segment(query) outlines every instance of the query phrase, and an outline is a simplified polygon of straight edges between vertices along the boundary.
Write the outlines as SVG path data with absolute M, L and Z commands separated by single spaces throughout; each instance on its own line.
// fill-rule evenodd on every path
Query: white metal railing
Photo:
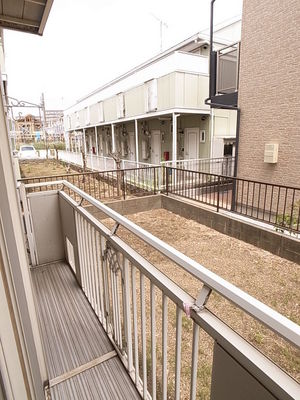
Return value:
M 220 175 L 233 176 L 234 170 L 235 157 L 232 156 L 228 157 L 213 158 L 191 159 L 187 159 L 181 160 L 160 162 L 162 166 L 184 169 L 193 171 L 202 172 Z
M 58 159 L 65 162 L 74 164 L 83 167 L 83 163 L 82 154 L 77 152 L 66 151 L 60 150 L 62 151 L 58 151 Z
M 66 181 L 50 182 L 50 185 L 62 185 L 59 195 L 74 211 L 77 239 L 74 245 L 78 246 L 79 264 L 78 272 L 81 276 L 82 288 L 103 326 L 113 343 L 136 386 L 140 391 L 144 399 L 161 397 L 167 400 L 168 390 L 169 349 L 170 321 L 172 317 L 169 304 L 175 305 L 176 315 L 173 325 L 176 338 L 175 350 L 174 390 L 176 399 L 180 399 L 182 350 L 183 318 L 186 313 L 191 319 L 192 350 L 190 364 L 190 398 L 195 400 L 197 391 L 197 381 L 199 330 L 203 329 L 215 340 L 222 345 L 229 354 L 234 354 L 234 358 L 251 364 L 251 374 L 259 380 L 263 378 L 264 385 L 273 389 L 280 388 L 281 398 L 289 398 L 296 399 L 299 394 L 299 385 L 289 377 L 269 359 L 264 356 L 206 308 L 206 303 L 212 291 L 216 292 L 253 317 L 298 348 L 300 348 L 300 327 L 296 324 L 169 245 Z M 203 285 L 196 298 L 185 291 L 136 252 L 117 235 L 119 225 L 125 228 L 139 239 L 148 244 L 153 250 L 157 250 L 199 280 L 199 288 Z M 81 204 L 74 201 L 63 190 L 71 191 L 116 222 L 111 231 L 84 209 Z M 158 359 L 157 346 L 161 342 L 161 380 L 158 386 Z M 162 330 L 157 329 L 157 309 L 161 310 Z M 49 182 L 35 184 L 28 184 L 26 188 L 49 186 Z M 159 386 L 161 393 L 157 392 Z

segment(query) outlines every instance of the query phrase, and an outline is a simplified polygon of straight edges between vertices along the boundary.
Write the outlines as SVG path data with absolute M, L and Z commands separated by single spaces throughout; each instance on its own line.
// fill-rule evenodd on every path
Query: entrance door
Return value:
M 161 134 L 159 130 L 153 130 L 155 131 L 151 131 L 151 163 L 154 164 L 160 164 L 161 160 Z
M 133 132 L 129 132 L 128 135 L 128 152 L 129 160 L 134 161 L 135 161 L 136 154 L 135 141 L 135 133 Z
M 185 141 L 184 150 L 185 148 L 184 154 L 184 158 L 187 159 L 198 159 L 199 157 L 199 128 L 186 128 L 185 131 Z

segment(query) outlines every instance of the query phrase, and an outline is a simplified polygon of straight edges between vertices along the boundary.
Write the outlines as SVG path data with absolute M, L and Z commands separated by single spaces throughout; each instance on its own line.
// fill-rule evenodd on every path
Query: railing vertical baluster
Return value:
M 176 349 L 175 370 L 175 400 L 180 400 L 180 387 L 181 367 L 181 350 L 182 328 L 182 311 L 177 305 L 176 308 Z
M 143 376 L 143 398 L 146 399 L 147 395 L 147 361 L 146 340 L 146 322 L 145 301 L 145 281 L 144 276 L 141 272 L 140 275 L 140 286 L 141 318 L 141 325 L 142 347 L 142 354 Z
M 155 287 L 153 283 L 151 282 L 150 290 L 151 316 L 151 355 L 152 377 L 152 400 L 156 400 L 156 310 Z
M 282 218 L 285 226 L 286 215 L 285 214 L 286 210 L 286 206 L 287 198 L 288 190 L 286 187 L 285 191 L 284 200 L 284 206 L 282 216 Z
M 295 193 L 295 189 L 293 189 L 292 201 L 291 205 L 290 222 L 290 230 L 293 230 L 294 220 L 294 209 Z
M 270 209 L 269 218 L 269 222 L 271 222 L 271 218 L 272 214 L 273 210 L 272 212 L 273 206 L 273 199 L 274 185 L 271 185 L 271 194 Z
M 162 294 L 162 396 L 163 400 L 167 400 L 167 346 L 168 340 L 167 342 L 168 330 L 168 299 L 166 295 Z
M 128 368 L 130 374 L 133 368 L 133 363 L 132 340 L 132 330 L 131 321 L 130 298 L 130 289 L 129 266 L 129 260 L 126 258 L 124 258 L 124 302 L 123 306 L 124 312 L 124 320 L 125 334 L 127 348 L 128 364 Z
M 253 216 L 254 203 L 255 199 L 255 183 L 254 181 L 253 188 L 252 201 L 251 212 L 251 216 Z
M 194 321 L 193 326 L 193 336 L 192 351 L 192 355 L 191 376 L 191 383 L 190 396 L 190 400 L 195 400 L 196 398 L 197 386 L 197 374 L 198 356 L 199 336 L 199 325 L 197 325 Z
M 125 180 L 125 172 L 126 171 L 122 170 L 122 177 L 123 193 L 123 198 L 125 201 L 126 197 L 126 193 Z
M 100 238 L 100 244 L 101 248 L 100 248 L 102 260 L 102 265 L 103 269 L 102 273 L 103 279 L 103 290 L 104 310 L 105 314 L 104 315 L 106 323 L 106 330 L 109 334 L 110 332 L 109 322 L 110 316 L 110 307 L 109 290 L 108 273 L 108 269 L 106 255 L 106 240 L 102 235 Z
M 105 318 L 104 303 L 103 274 L 103 261 L 101 253 L 101 249 L 100 236 L 99 232 L 96 232 L 96 249 L 97 265 L 100 265 L 97 269 L 98 278 L 99 290 L 100 313 L 101 317 L 100 320 L 104 326 Z
M 167 167 L 165 167 L 166 179 L 166 195 L 170 194 L 169 193 L 169 168 Z
M 137 316 L 137 307 L 136 286 L 136 268 L 133 264 L 132 267 L 132 271 L 131 269 L 132 277 L 132 297 L 133 319 L 134 341 L 134 361 L 135 371 L 135 384 L 138 385 L 139 383 L 139 356 L 138 341 L 138 337 Z
M 264 185 L 265 189 L 264 201 L 263 210 L 262 220 L 265 220 L 264 216 L 265 217 L 266 200 L 267 197 L 268 185 L 266 185 L 268 184 Z
M 256 218 L 259 219 L 259 214 L 260 204 L 261 188 L 261 183 L 259 183 L 259 189 L 258 196 L 257 209 L 257 213 Z
M 217 181 L 217 212 L 219 212 L 220 204 L 219 206 L 220 198 L 220 176 L 218 176 Z
M 97 240 L 97 232 L 93 227 L 93 245 L 94 265 L 94 274 L 95 284 L 94 282 L 95 290 L 95 298 L 96 304 L 95 311 L 99 318 L 101 314 L 100 299 L 100 295 L 99 290 L 100 292 L 99 275 L 99 264 Z

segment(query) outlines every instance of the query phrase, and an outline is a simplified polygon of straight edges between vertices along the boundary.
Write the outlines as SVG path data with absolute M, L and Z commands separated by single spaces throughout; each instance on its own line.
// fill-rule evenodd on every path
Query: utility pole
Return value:
M 163 48 L 163 27 L 168 28 L 168 26 L 166 22 L 165 22 L 161 19 L 152 13 L 150 13 L 151 16 L 159 22 L 160 26 L 160 52 L 162 52 Z
M 46 150 L 46 159 L 48 159 L 48 135 L 46 129 L 46 113 L 45 106 L 44 93 L 42 93 L 41 96 L 41 105 L 43 116 L 43 127 L 44 139 Z

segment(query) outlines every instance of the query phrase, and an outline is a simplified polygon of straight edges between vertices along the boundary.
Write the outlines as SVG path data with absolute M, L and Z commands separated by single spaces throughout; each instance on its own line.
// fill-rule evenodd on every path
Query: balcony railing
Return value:
M 190 399 L 196 399 L 199 389 L 202 363 L 199 357 L 199 332 L 203 330 L 214 340 L 214 355 L 212 381 L 212 393 L 224 385 L 218 374 L 232 371 L 233 383 L 225 389 L 230 392 L 234 398 L 242 376 L 247 377 L 247 393 L 261 399 L 270 394 L 277 399 L 296 399 L 299 394 L 299 385 L 271 361 L 240 336 L 212 312 L 207 305 L 212 293 L 216 293 L 234 305 L 242 313 L 246 313 L 273 331 L 275 336 L 281 336 L 298 350 L 300 346 L 300 327 L 293 322 L 212 272 L 95 199 L 67 181 L 58 181 L 25 185 L 26 191 L 52 185 L 57 188 L 57 204 L 62 219 L 66 222 L 62 226 L 62 236 L 66 242 L 63 247 L 67 249 L 66 258 L 72 266 L 85 294 L 133 381 L 144 399 L 151 398 L 160 398 L 167 399 L 170 395 L 179 400 L 184 386 Z M 198 295 L 194 296 L 182 288 L 139 254 L 117 234 L 120 226 L 148 246 L 150 251 L 158 251 L 167 259 L 175 263 L 181 270 L 197 279 L 199 283 Z M 45 204 L 42 195 L 47 193 L 30 193 L 26 199 L 23 188 L 22 204 L 30 203 L 32 225 L 27 225 L 27 232 L 32 232 L 31 251 L 38 255 L 44 248 L 35 244 L 33 226 L 43 222 L 38 218 L 40 204 Z M 114 221 L 113 229 L 109 229 L 91 215 L 81 206 L 84 200 Z M 188 378 L 183 373 L 183 345 L 187 337 L 191 337 L 188 363 Z M 219 358 L 220 354 L 226 355 L 227 359 Z M 218 400 L 222 397 L 210 397 Z M 72 199 L 79 198 L 79 203 Z M 67 194 L 74 193 L 73 198 Z
M 28 184 L 46 182 L 53 186 L 51 182 L 61 180 L 66 180 L 90 195 L 99 200 L 104 201 L 120 199 L 127 199 L 133 196 L 144 196 L 158 193 L 160 189 L 160 167 L 152 166 L 151 167 L 104 171 L 79 173 L 23 178 L 18 181 L 24 184 Z M 33 186 L 29 191 L 36 191 L 47 190 L 47 186 Z
M 239 69 L 240 47 L 240 42 L 239 42 L 223 48 L 217 52 L 217 70 L 216 93 L 219 94 L 227 94 L 232 93 L 238 91 L 239 77 Z
M 166 193 L 184 197 L 214 207 L 217 211 L 222 210 L 232 211 L 242 215 L 274 226 L 279 231 L 283 232 L 287 231 L 299 235 L 300 231 L 300 188 L 273 184 L 228 176 L 190 170 L 178 168 L 166 167 L 165 175 Z
M 221 157 L 219 158 L 211 158 L 193 159 L 189 159 L 173 161 L 169 161 L 161 162 L 161 165 L 168 167 L 172 167 L 176 168 L 189 170 L 208 173 L 220 175 L 233 176 L 234 170 L 235 157 Z

